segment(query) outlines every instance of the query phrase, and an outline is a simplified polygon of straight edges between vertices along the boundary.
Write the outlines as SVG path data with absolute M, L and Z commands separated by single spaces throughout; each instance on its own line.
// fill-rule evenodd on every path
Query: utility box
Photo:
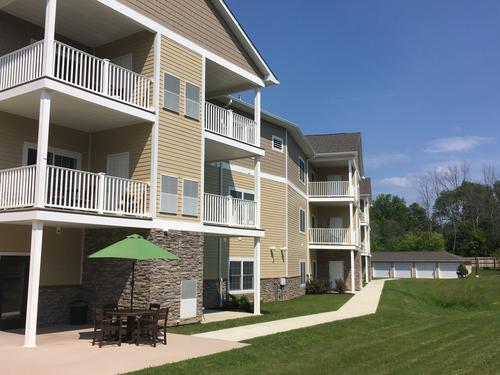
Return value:
M 286 279 L 287 278 L 283 277 L 281 278 L 280 279 L 280 286 L 284 287 L 286 284 Z

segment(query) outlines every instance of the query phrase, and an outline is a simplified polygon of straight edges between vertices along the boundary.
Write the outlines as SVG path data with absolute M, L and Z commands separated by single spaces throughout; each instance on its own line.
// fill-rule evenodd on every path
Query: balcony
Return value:
M 54 67 L 49 77 L 77 88 L 141 109 L 151 111 L 153 110 L 152 101 L 153 80 L 149 78 L 111 63 L 106 59 L 101 59 L 60 42 L 56 41 L 54 47 Z M 0 92 L 35 80 L 43 77 L 43 67 L 44 41 L 42 40 L 21 49 L 0 57 Z
M 204 196 L 204 224 L 227 226 L 241 228 L 256 228 L 257 208 L 257 203 L 254 201 L 239 199 L 231 197 L 205 193 Z
M 326 204 L 331 204 L 337 202 L 356 202 L 356 197 L 354 193 L 354 187 L 350 185 L 348 181 L 319 181 L 317 182 L 309 182 L 308 187 L 308 193 L 310 201 Z
M 360 212 L 360 221 L 361 225 L 368 225 L 368 216 L 365 212 L 361 211 Z
M 326 245 L 328 246 L 343 245 L 356 246 L 356 239 L 351 237 L 351 232 L 350 228 L 309 228 L 309 245 Z
M 150 217 L 149 202 L 149 183 L 110 176 L 103 173 L 94 173 L 53 166 L 47 166 L 44 207 L 63 210 L 76 211 L 109 215 L 143 218 Z M 0 171 L 0 210 L 31 208 L 35 206 L 35 183 L 36 165 L 22 167 L 4 170 Z

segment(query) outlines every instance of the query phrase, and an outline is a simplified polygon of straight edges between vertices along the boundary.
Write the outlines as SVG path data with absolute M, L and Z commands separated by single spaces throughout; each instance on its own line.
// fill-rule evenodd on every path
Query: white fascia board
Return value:
M 23 95 L 33 91 L 41 90 L 41 89 L 45 88 L 46 83 L 44 78 L 39 78 L 34 81 L 22 84 L 12 88 L 3 90 L 0 94 L 0 101 L 7 100 L 17 96 Z
M 206 58 L 211 60 L 220 65 L 247 79 L 260 87 L 266 87 L 265 81 L 256 75 L 217 55 L 162 25 L 134 10 L 116 0 L 96 0 L 99 2 L 130 18 L 133 21 L 152 31 L 158 32 L 161 34 L 191 50 L 198 53 Z
M 309 201 L 313 203 L 314 202 L 324 202 L 349 203 L 355 203 L 355 198 L 353 197 L 309 197 Z
M 358 247 L 354 245 L 329 245 L 313 244 L 309 244 L 309 249 L 324 250 L 358 250 Z
M 265 151 L 261 148 L 244 143 L 224 136 L 222 136 L 212 132 L 204 130 L 204 138 L 228 145 L 229 146 L 241 149 L 258 156 L 265 156 Z
M 209 234 L 219 235 L 227 237 L 257 237 L 261 238 L 266 236 L 264 230 L 249 229 L 239 228 L 235 228 L 219 226 L 211 225 L 203 225 L 203 232 Z

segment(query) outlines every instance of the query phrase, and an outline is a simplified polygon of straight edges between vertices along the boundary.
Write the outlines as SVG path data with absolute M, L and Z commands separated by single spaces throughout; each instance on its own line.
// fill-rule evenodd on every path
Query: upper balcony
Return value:
M 360 210 L 360 224 L 363 225 L 369 225 L 369 222 L 368 215 L 364 212 Z
M 309 228 L 309 247 L 312 249 L 335 248 L 350 248 L 360 246 L 356 235 L 356 231 L 351 232 L 351 228 Z
M 257 227 L 257 203 L 254 201 L 213 194 L 205 193 L 204 196 L 204 224 L 241 228 L 256 229 Z
M 253 157 L 256 155 L 264 156 L 264 152 L 260 147 L 260 137 L 258 125 L 256 121 L 227 109 L 218 106 L 206 101 L 205 106 L 205 125 L 204 123 L 206 144 L 205 151 L 205 161 L 210 162 Z
M 315 181 L 308 183 L 308 194 L 310 202 L 314 202 L 328 204 L 339 202 L 356 202 L 356 190 L 354 185 L 349 183 L 349 181 Z

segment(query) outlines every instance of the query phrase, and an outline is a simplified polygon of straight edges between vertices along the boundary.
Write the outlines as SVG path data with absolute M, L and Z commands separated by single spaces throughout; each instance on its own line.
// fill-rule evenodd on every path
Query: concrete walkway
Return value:
M 372 280 L 364 289 L 353 296 L 349 301 L 336 311 L 303 316 L 237 327 L 193 335 L 202 338 L 209 338 L 221 340 L 238 342 L 258 337 L 274 334 L 321 324 L 373 314 L 376 312 L 384 284 L 386 280 Z
M 223 321 L 228 320 L 243 318 L 250 317 L 254 315 L 252 313 L 237 311 L 231 311 L 209 310 L 205 310 L 201 323 L 204 324 Z

